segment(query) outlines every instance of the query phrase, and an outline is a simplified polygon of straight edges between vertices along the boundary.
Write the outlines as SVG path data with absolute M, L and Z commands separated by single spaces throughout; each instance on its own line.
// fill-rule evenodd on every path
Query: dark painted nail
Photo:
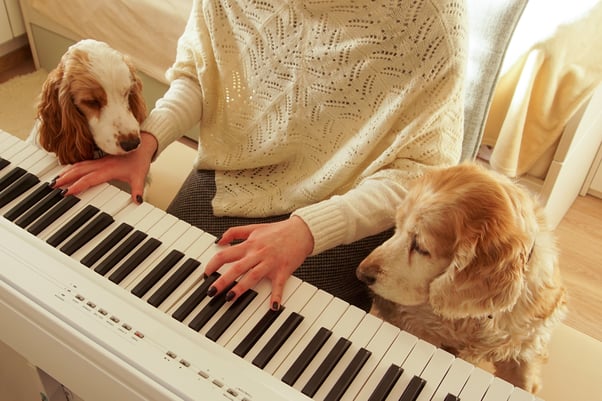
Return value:
M 280 308 L 280 304 L 277 302 L 273 302 L 272 305 L 272 310 L 274 311 L 278 311 Z
M 217 238 L 216 239 L 214 242 L 216 244 L 218 244 L 222 237 L 221 236 Z
M 217 288 L 213 286 L 210 286 L 207 292 L 207 296 L 210 297 L 211 297 L 215 296 L 217 292 Z
M 207 279 L 208 277 L 209 276 L 205 273 L 203 273 L 203 279 Z
M 54 187 L 58 178 L 60 177 L 58 175 L 52 179 L 49 184 L 50 187 Z
M 137 203 L 139 204 L 143 203 L 143 197 L 141 195 L 137 195 L 136 198 Z
M 227 303 L 228 302 L 231 301 L 234 299 L 235 295 L 236 294 L 232 291 L 229 291 L 226 295 L 225 299 Z
M 69 189 L 63 189 L 60 194 L 62 195 L 60 196 L 65 196 L 67 194 L 68 190 Z

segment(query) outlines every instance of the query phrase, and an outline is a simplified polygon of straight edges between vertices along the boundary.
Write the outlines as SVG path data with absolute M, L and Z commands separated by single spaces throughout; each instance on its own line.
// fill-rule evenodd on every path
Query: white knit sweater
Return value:
M 179 41 L 176 61 L 167 74 L 172 84 L 143 125 L 143 129 L 154 134 L 159 141 L 159 152 L 200 121 L 201 127 L 196 168 L 216 170 L 217 193 L 213 203 L 215 214 L 254 217 L 294 212 L 308 224 L 314 237 L 315 253 L 377 233 L 393 226 L 395 210 L 404 195 L 408 182 L 432 166 L 452 165 L 459 160 L 463 129 L 463 83 L 466 35 L 463 2 L 458 0 L 373 1 L 323 0 L 283 1 L 195 0 L 184 34 Z

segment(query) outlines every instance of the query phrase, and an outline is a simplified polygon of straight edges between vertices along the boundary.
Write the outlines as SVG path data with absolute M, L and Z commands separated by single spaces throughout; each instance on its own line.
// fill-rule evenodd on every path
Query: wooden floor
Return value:
M 577 197 L 577 199 L 557 228 L 558 243 L 561 255 L 560 260 L 563 278 L 569 293 L 569 313 L 565 323 L 569 326 L 586 334 L 602 342 L 602 200 L 591 196 Z M 0 57 L 0 83 L 18 75 L 34 71 L 34 67 L 28 48 L 8 57 Z

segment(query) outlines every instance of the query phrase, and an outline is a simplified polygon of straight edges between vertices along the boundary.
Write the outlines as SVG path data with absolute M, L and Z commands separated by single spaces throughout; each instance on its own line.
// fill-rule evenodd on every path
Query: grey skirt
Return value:
M 394 233 L 392 229 L 379 234 L 359 240 L 351 244 L 338 246 L 314 256 L 308 257 L 302 265 L 295 271 L 295 276 L 348 302 L 364 310 L 369 310 L 371 303 L 371 298 L 369 290 L 364 284 L 356 278 L 355 271 L 360 262 L 375 248 L 389 238 Z M 189 175 L 167 209 L 169 213 L 217 237 L 221 236 L 228 228 L 236 226 L 280 221 L 288 218 L 289 214 L 262 218 L 226 217 L 214 217 L 211 203 L 216 191 L 214 172 L 205 170 L 193 170 Z

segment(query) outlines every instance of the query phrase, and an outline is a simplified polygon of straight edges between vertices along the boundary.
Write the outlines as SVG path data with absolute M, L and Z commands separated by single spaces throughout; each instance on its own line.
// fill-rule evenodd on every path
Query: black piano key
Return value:
M 122 277 L 124 278 L 128 275 L 157 248 L 161 245 L 161 241 L 151 237 L 147 242 L 140 247 L 132 256 L 125 261 L 121 267 L 114 272 L 110 277 L 111 281 Z M 170 270 L 173 265 L 169 266 L 169 264 L 163 265 L 161 263 L 148 274 L 132 289 L 131 293 L 139 297 L 143 296 Z M 120 277 L 113 277 L 118 275 Z
M 47 243 L 53 246 L 53 247 L 57 247 L 71 235 L 76 231 L 82 227 L 87 222 L 95 216 L 99 211 L 99 209 L 92 205 L 87 205 L 65 224 L 47 239 Z
M 15 167 L 10 171 L 2 177 L 0 179 L 0 191 L 2 191 L 13 183 L 26 173 L 26 172 L 27 171 L 20 167 Z
M 64 245 L 59 249 L 64 253 L 70 256 L 95 237 L 104 229 L 114 222 L 113 217 L 104 212 L 102 212 L 97 216 L 87 225 Z
M 84 266 L 90 267 L 96 263 L 100 258 L 106 254 L 134 228 L 126 223 L 121 223 L 118 227 L 105 238 L 93 249 L 85 256 L 80 261 Z
M 385 401 L 395 384 L 398 380 L 403 372 L 403 368 L 394 364 L 392 364 L 387 370 L 370 396 L 369 401 Z
M 295 361 L 284 375 L 281 380 L 292 387 L 294 384 L 316 355 L 323 346 L 332 333 L 332 331 L 325 328 L 321 327 Z
M 275 310 L 269 309 L 262 318 L 256 325 L 233 351 L 235 354 L 243 358 L 250 350 L 273 323 L 284 309 L 282 306 L 279 310 Z
M 35 185 L 39 183 L 39 179 L 34 175 L 30 173 L 26 173 L 13 183 L 6 188 L 0 192 L 0 208 L 5 206 L 24 193 Z
M 51 208 L 63 198 L 63 191 L 58 188 L 53 190 L 37 203 L 18 218 L 14 222 L 18 227 L 25 228 Z
M 350 346 L 351 342 L 345 338 L 341 337 L 308 381 L 302 390 L 302 393 L 312 398 Z
M 365 364 L 371 355 L 370 351 L 364 348 L 360 348 L 350 363 L 345 369 L 325 398 L 325 401 L 339 401 Z
M 9 161 L 5 159 L 0 157 L 0 171 L 9 165 L 10 165 L 10 163 Z
M 147 302 L 153 306 L 158 307 L 178 286 L 182 284 L 184 280 L 192 274 L 200 264 L 200 262 L 194 259 L 190 258 L 180 266 L 177 271 L 172 274 L 148 299 Z
M 254 365 L 262 369 L 267 365 L 272 358 L 298 326 L 303 321 L 304 317 L 293 311 L 266 344 L 259 352 L 252 362 Z
M 204 280 L 197 288 L 178 308 L 172 315 L 173 318 L 181 322 L 191 313 L 194 309 L 207 295 L 207 290 L 220 275 L 219 273 L 213 273 Z
M 444 401 L 460 401 L 460 397 L 456 395 L 449 393 L 448 393 L 444 399 Z
M 48 183 L 44 183 L 33 191 L 12 208 L 3 215 L 7 220 L 12 221 L 16 219 L 37 203 L 46 196 L 53 190 Z
M 74 196 L 67 196 L 62 199 L 49 210 L 45 214 L 39 218 L 32 224 L 27 229 L 31 234 L 36 235 L 40 234 L 46 228 L 80 201 L 80 199 Z
M 426 381 L 418 376 L 414 376 L 411 380 L 399 399 L 399 401 L 416 401 L 420 393 L 424 387 L 426 383 Z
M 191 321 L 188 326 L 192 329 L 196 331 L 200 331 L 204 326 L 221 308 L 226 302 L 226 296 L 229 291 L 237 282 L 233 282 L 217 295 L 212 298 L 199 312 Z
M 96 272 L 104 276 L 106 274 L 118 263 L 126 257 L 129 252 L 130 252 L 147 237 L 147 234 L 136 229 L 121 245 L 119 245 L 116 249 L 100 262 L 98 266 L 93 270 Z
M 207 332 L 205 336 L 213 341 L 217 341 L 221 336 L 239 316 L 258 294 L 256 291 L 249 289 L 237 298 L 229 308 Z

